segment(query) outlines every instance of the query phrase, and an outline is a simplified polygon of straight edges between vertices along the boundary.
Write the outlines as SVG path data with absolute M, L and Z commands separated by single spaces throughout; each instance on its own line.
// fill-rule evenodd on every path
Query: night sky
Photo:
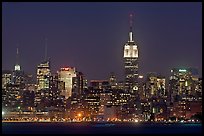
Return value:
M 202 72 L 202 6 L 200 2 L 194 3 L 156 3 L 103 3 L 52 3 L 30 3 L 18 2 L 14 3 L 2 3 L 2 69 L 14 69 L 16 58 L 16 47 L 19 47 L 20 57 L 20 63 L 21 67 L 25 72 L 35 74 L 37 65 L 44 60 L 45 44 L 45 40 L 47 37 L 48 55 L 51 59 L 51 71 L 54 72 L 65 66 L 72 66 L 77 68 L 77 70 L 83 72 L 88 79 L 108 79 L 110 72 L 115 72 L 116 76 L 119 80 L 123 80 L 123 45 L 128 41 L 129 23 L 129 14 L 133 12 L 133 29 L 134 39 L 138 45 L 139 49 L 139 74 L 144 75 L 148 72 L 155 72 L 160 73 L 166 76 L 170 74 L 170 69 L 174 67 L 195 67 L 199 69 L 199 76 Z

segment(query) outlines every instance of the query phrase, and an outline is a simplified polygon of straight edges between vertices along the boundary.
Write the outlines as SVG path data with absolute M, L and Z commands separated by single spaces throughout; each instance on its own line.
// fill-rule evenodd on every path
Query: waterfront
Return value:
M 5 134 L 197 134 L 202 134 L 202 124 L 195 124 L 185 123 L 183 124 L 179 123 L 175 123 L 171 124 L 171 123 L 166 124 L 162 123 L 89 123 L 66 123 L 68 122 L 50 123 L 46 122 L 42 123 L 20 123 L 22 122 L 15 123 L 3 122 L 2 125 L 2 133 Z
M 86 4 L 80 3 L 37 3 L 31 4 L 21 3 L 17 4 L 4 2 L 3 7 L 3 41 L 2 90 L 2 128 L 4 134 L 109 134 L 192 134 L 196 135 L 201 134 L 202 122 L 202 72 L 201 59 L 202 37 L 201 3 L 188 5 L 184 4 L 141 3 L 114 3 L 108 4 L 90 3 Z

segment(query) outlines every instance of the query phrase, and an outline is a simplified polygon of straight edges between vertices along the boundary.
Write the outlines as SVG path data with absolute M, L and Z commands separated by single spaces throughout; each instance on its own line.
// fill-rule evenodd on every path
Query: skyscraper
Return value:
M 2 106 L 6 107 L 6 109 L 13 111 L 17 110 L 17 107 L 20 106 L 21 106 L 22 101 L 21 97 L 23 92 L 23 90 L 25 86 L 25 75 L 21 68 L 19 64 L 19 51 L 17 47 L 16 58 L 16 63 L 14 69 L 11 73 L 7 71 L 6 73 L 2 73 L 2 95 L 3 100 L 2 102 Z
M 49 88 L 49 79 L 51 75 L 50 68 L 50 61 L 48 60 L 49 61 L 45 61 L 39 64 L 37 68 L 37 81 L 38 89 L 36 90 L 47 89 Z
M 109 83 L 111 88 L 114 89 L 116 88 L 117 84 L 116 77 L 114 73 L 112 71 L 109 78 Z
M 8 105 L 8 97 L 9 93 L 8 89 L 7 89 L 9 84 L 11 84 L 11 78 L 12 72 L 8 70 L 3 70 L 2 73 L 2 107 L 7 107 Z
M 24 73 L 21 68 L 19 62 L 19 51 L 17 47 L 16 58 L 16 62 L 12 75 L 12 83 L 15 84 L 20 84 L 24 83 L 25 79 L 24 78 Z
M 61 68 L 58 74 L 59 80 L 59 81 L 63 81 L 65 84 L 65 90 L 62 90 L 62 95 L 64 95 L 66 99 L 70 97 L 71 97 L 72 93 L 72 86 L 73 88 L 72 84 L 73 86 L 72 78 L 75 77 L 76 77 L 76 71 L 74 67 L 68 67 L 64 68 Z
M 123 59 L 124 57 L 125 73 L 125 89 L 130 91 L 132 92 L 136 90 L 138 90 L 138 56 L 138 47 L 134 40 L 133 40 L 132 23 L 132 14 L 130 14 L 130 25 L 129 38 L 128 42 L 124 45 L 124 54 Z
M 10 83 L 11 83 L 11 77 L 12 73 L 11 75 L 12 72 L 8 70 L 3 70 L 2 73 L 2 89 L 6 89 L 6 85 Z
M 144 89 L 145 96 L 146 98 L 157 97 L 164 97 L 166 93 L 165 90 L 165 77 L 162 76 L 157 74 L 158 73 L 153 72 L 149 72 L 147 75 L 145 83 L 145 91 Z
M 74 97 L 80 97 L 82 93 L 83 89 L 83 84 L 84 86 L 83 80 L 84 82 L 83 78 L 84 80 L 84 74 L 81 72 L 76 72 L 76 77 L 73 77 L 72 80 L 72 85 L 73 83 L 72 88 L 73 86 L 72 92 L 74 95 Z
M 169 84 L 169 89 L 171 97 L 171 101 L 177 101 L 182 99 L 191 101 L 196 98 L 191 97 L 193 96 L 195 97 L 197 89 L 196 90 L 198 83 L 198 79 L 197 75 L 198 75 L 197 69 L 193 68 L 187 68 L 183 69 L 179 68 L 174 68 L 172 69 L 171 70 L 171 74 Z

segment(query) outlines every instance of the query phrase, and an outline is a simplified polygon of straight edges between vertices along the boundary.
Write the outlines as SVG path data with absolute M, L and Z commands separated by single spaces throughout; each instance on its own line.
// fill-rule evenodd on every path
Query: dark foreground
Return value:
M 61 122 L 63 123 L 2 123 L 2 133 L 5 134 L 202 134 L 202 124 L 172 124 L 140 123 L 65 123 Z

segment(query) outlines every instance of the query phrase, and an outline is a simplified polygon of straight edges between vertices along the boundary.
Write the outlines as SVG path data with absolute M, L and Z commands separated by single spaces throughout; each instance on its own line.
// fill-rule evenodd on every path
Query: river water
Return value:
M 32 122 L 24 123 L 19 123 L 3 122 L 2 125 L 2 133 L 5 134 L 197 134 L 202 134 L 202 124 L 175 124 L 153 123 L 70 123 L 66 122 L 52 123 L 48 122 L 42 123 L 36 122 L 30 123 Z

